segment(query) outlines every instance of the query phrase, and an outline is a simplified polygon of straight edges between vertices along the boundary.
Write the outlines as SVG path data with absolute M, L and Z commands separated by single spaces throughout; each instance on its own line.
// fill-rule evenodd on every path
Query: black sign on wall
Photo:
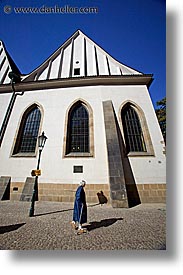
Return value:
M 73 173 L 83 173 L 83 166 L 73 166 Z

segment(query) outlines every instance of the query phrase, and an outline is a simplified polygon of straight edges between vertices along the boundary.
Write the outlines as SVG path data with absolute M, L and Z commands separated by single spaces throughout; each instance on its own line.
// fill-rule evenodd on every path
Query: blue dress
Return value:
M 81 224 L 86 223 L 87 221 L 87 209 L 85 193 L 83 186 L 79 186 L 76 191 L 75 197 L 74 208 L 73 217 L 73 221 L 78 222 Z

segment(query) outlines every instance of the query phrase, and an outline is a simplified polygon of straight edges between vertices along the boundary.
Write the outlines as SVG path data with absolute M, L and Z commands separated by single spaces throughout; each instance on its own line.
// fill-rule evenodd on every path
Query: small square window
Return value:
M 80 75 L 80 68 L 75 68 L 74 71 L 74 75 Z

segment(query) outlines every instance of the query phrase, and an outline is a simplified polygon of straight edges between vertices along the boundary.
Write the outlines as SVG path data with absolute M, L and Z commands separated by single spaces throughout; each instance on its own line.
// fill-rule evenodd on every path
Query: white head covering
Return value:
M 85 179 L 84 181 L 83 179 L 80 183 L 80 185 L 84 186 L 86 183 Z

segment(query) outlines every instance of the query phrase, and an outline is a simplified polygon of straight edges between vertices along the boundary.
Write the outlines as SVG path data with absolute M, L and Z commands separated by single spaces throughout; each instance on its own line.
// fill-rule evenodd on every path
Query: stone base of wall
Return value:
M 38 188 L 38 200 L 41 201 L 69 202 L 74 202 L 75 192 L 78 186 L 77 184 L 57 184 L 39 183 Z M 138 192 L 139 198 L 141 203 L 166 203 L 166 184 L 137 184 L 136 187 Z M 107 203 L 111 205 L 109 184 L 87 184 L 85 188 L 87 203 L 99 203 L 99 199 L 102 202 L 107 199 Z M 19 200 L 23 189 L 24 183 L 18 182 L 12 182 L 10 189 L 10 200 L 15 200 L 15 201 Z M 128 194 L 131 194 L 133 197 L 133 189 L 130 193 L 130 189 L 128 185 Z
M 137 187 L 138 192 L 140 197 L 141 203 L 166 203 L 166 184 L 138 184 Z
M 78 184 L 57 184 L 39 183 L 38 186 L 38 200 L 41 201 L 45 201 L 66 202 L 73 202 L 75 198 L 75 192 L 78 186 Z M 107 203 L 110 203 L 110 195 L 109 184 L 87 184 L 85 188 L 87 203 L 99 203 L 99 199 L 102 202 L 107 200 Z M 14 182 L 12 184 L 11 182 L 10 196 L 10 200 L 16 200 L 14 201 L 20 200 L 20 197 L 23 189 L 24 183 L 18 182 L 19 183 Z
M 44 201 L 48 201 L 68 202 L 73 202 L 75 198 L 75 192 L 78 186 L 78 184 L 39 184 L 39 200 Z M 103 192 L 103 196 L 105 196 L 109 202 L 110 198 L 109 189 L 109 184 L 87 184 L 85 188 L 86 198 L 88 203 L 99 203 L 99 201 L 97 193 Z
M 10 200 L 15 201 L 19 201 L 23 190 L 24 184 L 23 182 L 11 182 L 10 189 Z

